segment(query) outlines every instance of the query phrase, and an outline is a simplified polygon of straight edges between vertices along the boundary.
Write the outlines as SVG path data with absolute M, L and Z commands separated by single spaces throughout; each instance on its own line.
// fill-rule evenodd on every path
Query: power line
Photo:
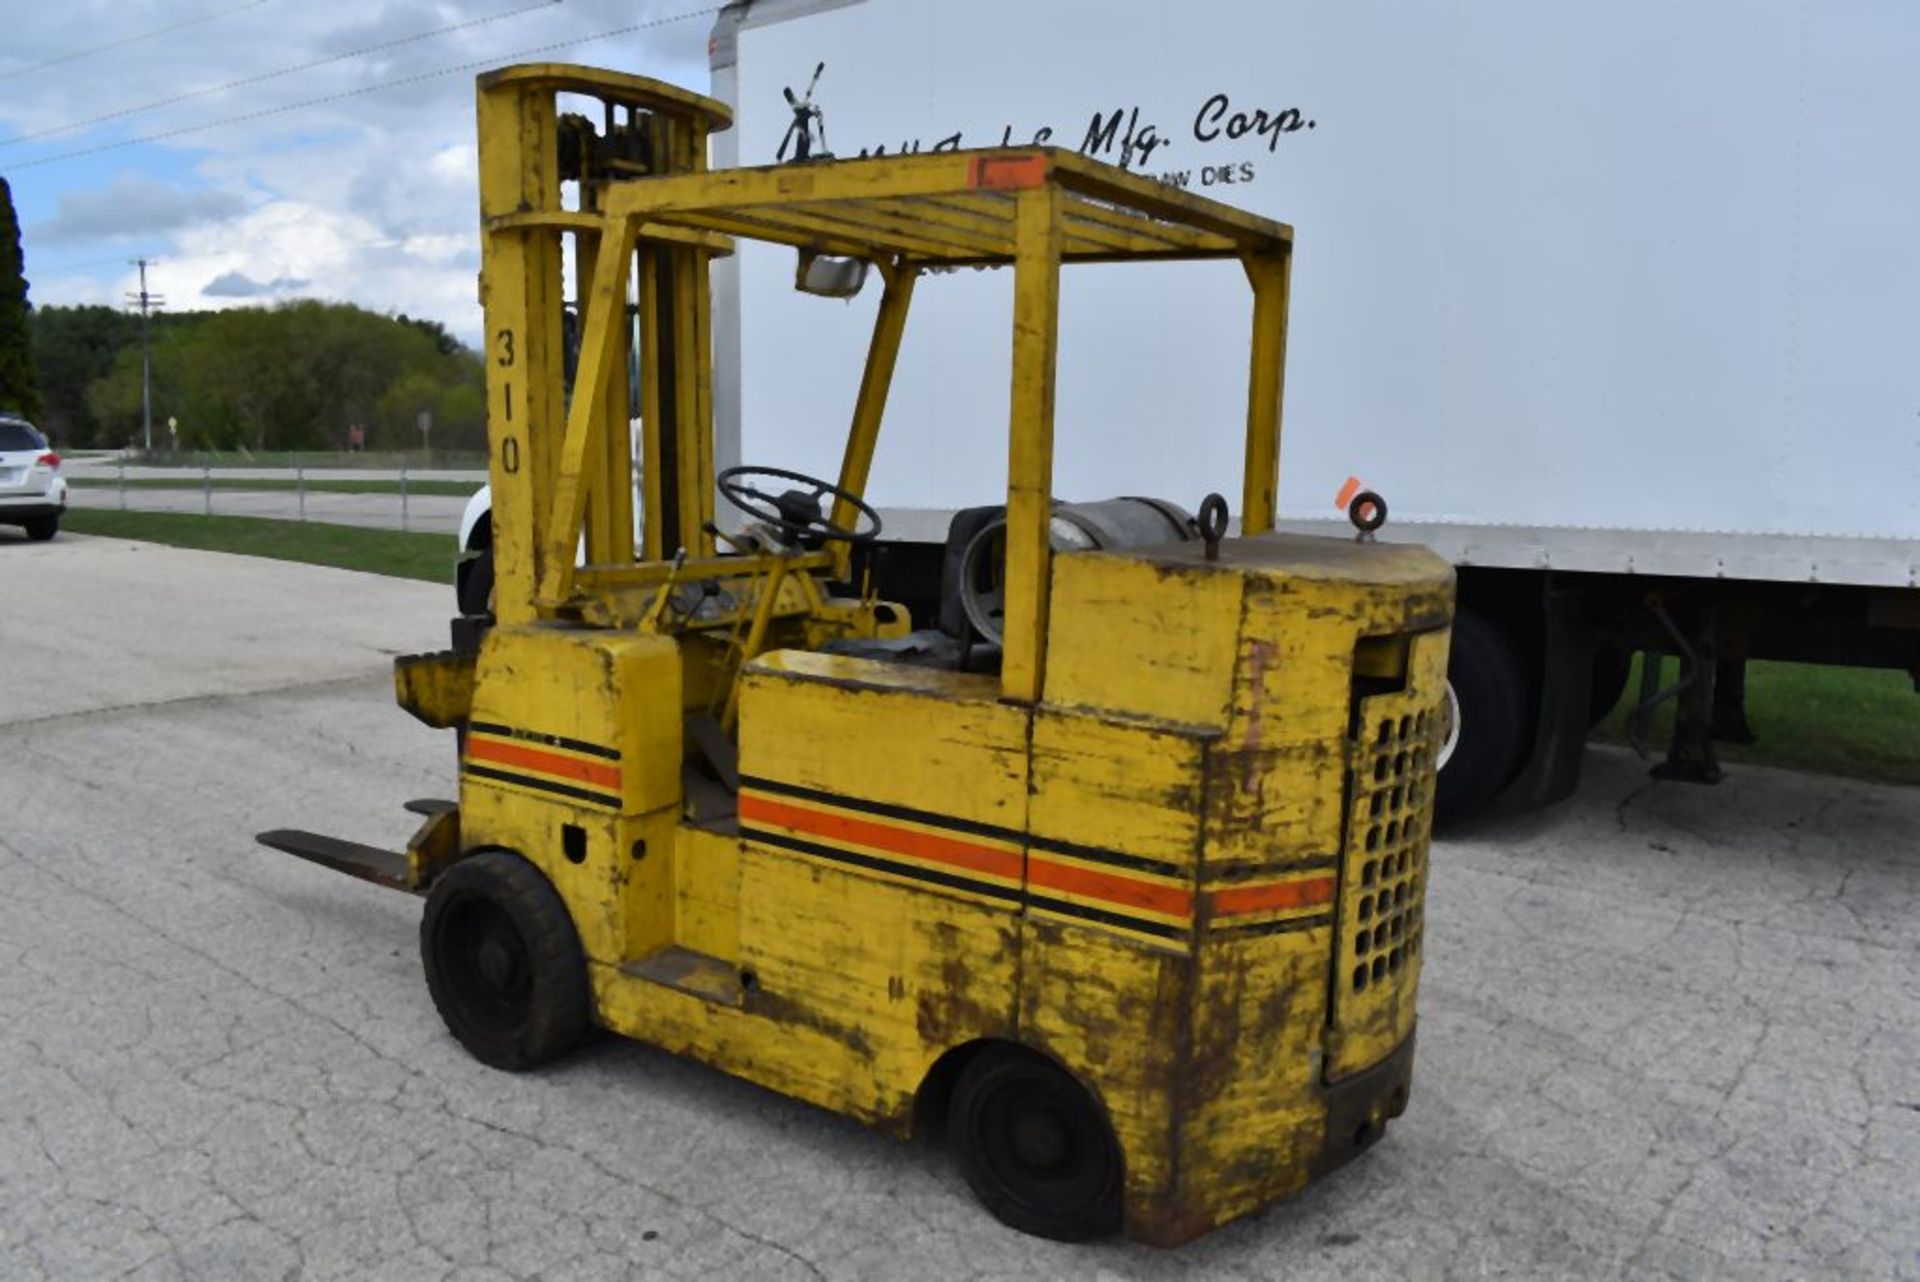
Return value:
M 471 19 L 428 31 L 389 40 L 321 58 L 204 87 L 51 127 L 0 141 L 0 147 L 13 146 L 199 98 L 362 57 L 386 50 L 439 37 L 507 18 L 560 4 L 564 0 L 534 0 L 517 8 Z
M 100 53 L 124 47 L 205 23 L 264 4 L 267 0 L 248 0 L 245 3 L 95 46 L 87 47 L 22 67 L 0 72 L 0 80 L 6 79 L 74 61 Z
M 278 106 L 133 137 L 45 157 L 8 164 L 9 171 L 23 170 L 150 142 L 161 141 L 232 124 L 245 123 L 459 73 L 503 65 L 514 60 L 719 13 L 725 5 L 713 5 L 700 9 L 650 20 L 481 59 Z

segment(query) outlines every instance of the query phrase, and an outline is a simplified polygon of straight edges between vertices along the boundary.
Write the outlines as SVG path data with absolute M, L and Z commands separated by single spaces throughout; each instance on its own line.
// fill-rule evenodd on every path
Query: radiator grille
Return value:
M 1348 982 L 1353 993 L 1363 993 L 1397 976 L 1418 954 L 1431 813 L 1432 768 L 1430 755 L 1435 749 L 1434 714 L 1424 711 L 1380 718 L 1374 730 L 1358 798 L 1361 804 L 1355 822 L 1360 848 L 1349 861 L 1358 863 L 1359 874 L 1352 918 Z
M 1447 639 L 1445 631 L 1411 636 L 1405 688 L 1371 692 L 1357 687 L 1350 749 L 1347 818 L 1341 862 L 1337 953 L 1330 981 L 1330 1023 L 1326 1077 L 1331 1081 L 1381 1062 L 1412 1032 L 1424 941 L 1424 906 Z

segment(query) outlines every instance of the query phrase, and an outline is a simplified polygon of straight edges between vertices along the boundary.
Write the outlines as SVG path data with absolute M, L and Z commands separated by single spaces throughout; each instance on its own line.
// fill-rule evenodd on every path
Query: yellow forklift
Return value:
M 901 1134 L 942 1129 L 985 1207 L 1015 1229 L 1067 1240 L 1114 1232 L 1173 1245 L 1297 1190 L 1368 1146 L 1407 1105 L 1434 771 L 1452 603 L 1451 568 L 1421 548 L 1273 532 L 1292 232 L 1284 226 L 1052 148 L 964 151 L 709 171 L 706 135 L 730 124 L 723 104 L 640 77 L 543 63 L 483 75 L 478 96 L 495 592 L 490 616 L 456 620 L 454 648 L 396 662 L 398 701 L 426 723 L 459 732 L 459 802 L 411 802 L 425 819 L 403 853 L 282 829 L 264 844 L 426 899 L 420 942 L 430 993 L 453 1035 L 482 1062 L 517 1071 L 554 1059 L 598 1026 Z M 1236 538 L 1217 494 L 1157 540 L 1083 539 L 1051 487 L 1060 270 L 1068 264 L 1238 260 L 1251 286 L 1250 386 Z M 876 514 L 865 488 L 914 289 L 924 276 L 960 266 L 1012 270 L 1010 425 L 963 447 L 1008 451 L 1004 522 L 993 536 L 993 636 L 945 637 L 869 586 Z M 799 284 L 844 293 L 869 269 L 884 288 L 837 478 L 713 465 L 709 271 L 743 239 L 799 250 Z M 562 316 L 570 240 L 578 339 Z M 747 519 L 722 529 L 716 492 Z

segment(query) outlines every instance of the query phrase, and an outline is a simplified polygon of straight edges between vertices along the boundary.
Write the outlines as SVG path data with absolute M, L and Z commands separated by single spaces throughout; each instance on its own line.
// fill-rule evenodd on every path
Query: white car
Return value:
M 68 483 L 60 474 L 60 456 L 51 450 L 45 437 L 25 420 L 0 415 L 0 524 L 22 525 L 29 539 L 43 541 L 54 538 L 68 502 Z

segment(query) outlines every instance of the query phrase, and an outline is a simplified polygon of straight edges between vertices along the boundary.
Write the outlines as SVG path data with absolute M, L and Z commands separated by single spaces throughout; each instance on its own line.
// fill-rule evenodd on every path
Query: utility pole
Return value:
M 137 294 L 129 293 L 128 302 L 139 306 L 142 322 L 141 332 L 142 344 L 142 378 L 143 450 L 150 455 L 152 448 L 152 423 L 150 337 L 150 312 L 164 303 L 163 296 L 150 293 L 147 288 L 147 267 L 157 265 L 154 261 L 141 258 L 132 261 L 139 268 L 140 288 Z

